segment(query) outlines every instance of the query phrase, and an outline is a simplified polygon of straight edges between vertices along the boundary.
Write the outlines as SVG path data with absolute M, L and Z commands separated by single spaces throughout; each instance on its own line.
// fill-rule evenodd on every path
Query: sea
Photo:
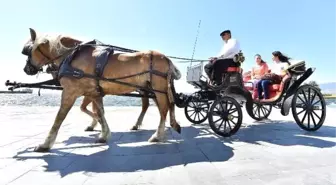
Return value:
M 0 94 L 0 106 L 52 106 L 50 107 L 56 106 L 60 106 L 61 99 L 61 95 L 62 94 L 58 93 L 41 92 L 39 96 L 38 93 L 26 94 Z M 104 104 L 104 106 L 114 106 L 118 107 L 127 106 L 141 106 L 141 98 L 134 97 L 116 96 L 115 96 L 108 95 L 103 98 Z M 336 99 L 326 99 L 327 106 L 329 107 L 336 108 Z M 76 101 L 74 106 L 80 106 L 83 97 L 79 97 Z M 155 104 L 150 98 L 150 104 L 151 106 L 155 105 Z

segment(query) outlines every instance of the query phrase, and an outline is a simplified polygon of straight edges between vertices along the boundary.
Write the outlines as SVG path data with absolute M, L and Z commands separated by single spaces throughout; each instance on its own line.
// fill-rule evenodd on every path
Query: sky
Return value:
M 7 79 L 24 82 L 35 82 L 48 79 L 49 75 L 41 74 L 37 76 L 27 76 L 23 70 L 26 58 L 21 52 L 23 45 L 29 37 L 29 28 L 33 28 L 39 33 L 54 33 L 65 34 L 77 38 L 87 40 L 97 39 L 104 43 L 139 50 L 156 50 L 169 56 L 174 56 L 191 58 L 197 33 L 198 22 L 201 21 L 194 59 L 206 59 L 217 54 L 224 44 L 219 35 L 223 30 L 230 29 L 233 37 L 238 40 L 246 58 L 243 66 L 244 72 L 249 70 L 255 65 L 254 54 L 260 54 L 265 61 L 272 64 L 272 51 L 278 50 L 296 60 L 306 60 L 306 67 L 316 67 L 315 73 L 307 80 L 315 80 L 320 83 L 336 81 L 335 74 L 336 70 L 335 41 L 335 0 L 329 0 L 233 0 L 193 0 L 118 0 L 97 0 L 93 1 L 85 0 L 31 0 L 27 1 L 19 0 L 1 1 L 0 12 L 1 31 L 0 38 L 0 54 L 1 58 L 0 77 L 0 89 L 6 89 L 4 84 Z M 184 76 L 177 83 L 176 91 L 193 91 L 192 87 L 186 84 L 185 79 L 188 63 L 180 63 L 174 62 Z

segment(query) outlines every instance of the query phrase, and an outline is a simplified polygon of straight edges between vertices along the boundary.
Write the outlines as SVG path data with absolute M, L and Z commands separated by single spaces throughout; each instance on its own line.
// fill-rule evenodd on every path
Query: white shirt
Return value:
M 273 73 L 280 75 L 284 72 L 283 71 L 287 69 L 289 65 L 287 64 L 289 63 L 284 62 L 281 62 L 277 63 L 273 63 L 270 68 L 272 74 Z
M 225 42 L 224 45 L 221 50 L 217 57 L 217 58 L 222 59 L 234 58 L 235 55 L 238 54 L 241 49 L 240 50 L 240 45 L 238 41 L 236 39 L 232 38 L 228 40 L 226 44 Z

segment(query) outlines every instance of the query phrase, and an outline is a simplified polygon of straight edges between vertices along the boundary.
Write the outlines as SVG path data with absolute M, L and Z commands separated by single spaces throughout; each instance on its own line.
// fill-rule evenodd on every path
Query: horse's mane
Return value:
M 46 41 L 50 42 L 49 43 L 49 49 L 51 53 L 56 53 L 57 55 L 61 55 L 70 50 L 72 48 L 69 48 L 65 46 L 61 43 L 61 39 L 64 37 L 67 37 L 72 38 L 72 37 L 61 34 L 52 34 L 48 33 L 50 34 L 39 35 L 37 36 L 35 41 L 36 45 L 38 45 L 43 43 Z

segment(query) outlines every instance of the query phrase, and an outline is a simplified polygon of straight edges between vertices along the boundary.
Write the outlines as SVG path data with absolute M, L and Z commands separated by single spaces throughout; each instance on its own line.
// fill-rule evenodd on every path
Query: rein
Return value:
M 113 48 L 113 50 L 126 53 L 130 53 L 139 52 L 138 50 L 135 50 L 121 47 L 107 44 L 91 44 L 87 43 L 89 44 L 78 44 L 74 47 L 71 48 L 66 52 L 53 58 L 52 58 L 47 55 L 38 47 L 37 50 L 48 60 L 45 64 L 45 66 L 50 66 L 48 67 L 49 69 L 45 73 L 56 72 L 55 67 L 54 61 L 59 59 L 64 56 L 67 55 L 83 46 L 102 46 L 109 47 Z M 171 56 L 167 56 L 167 58 L 176 59 L 181 60 L 179 61 L 175 61 L 173 62 L 180 63 L 186 63 L 193 62 L 191 63 L 200 62 L 205 62 L 210 60 L 193 59 L 181 57 Z

